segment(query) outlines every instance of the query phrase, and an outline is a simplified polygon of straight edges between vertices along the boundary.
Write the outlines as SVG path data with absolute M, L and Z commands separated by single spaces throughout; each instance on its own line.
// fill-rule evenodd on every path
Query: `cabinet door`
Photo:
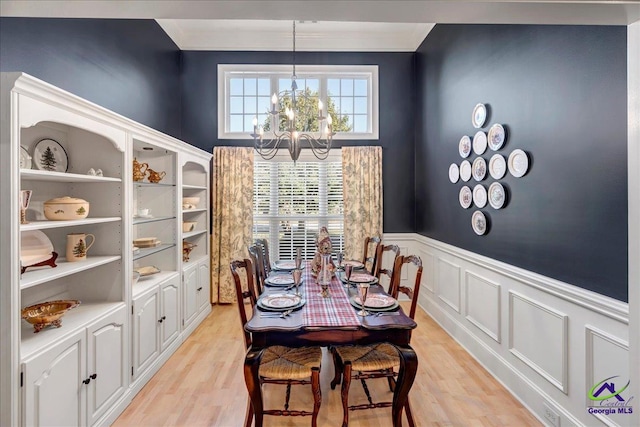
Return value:
M 88 406 L 87 411 L 88 425 L 93 425 L 114 403 L 124 392 L 126 387 L 126 331 L 124 325 L 126 318 L 126 309 L 123 305 L 121 310 L 101 320 L 94 323 L 87 328 L 87 374 L 91 381 L 87 386 L 87 396 Z
M 209 258 L 200 263 L 198 268 L 199 272 L 199 285 L 197 289 L 198 293 L 197 297 L 198 303 L 198 310 L 199 312 L 204 309 L 207 304 L 210 304 L 210 279 Z
M 158 356 L 160 347 L 159 342 L 159 335 L 160 305 L 158 289 L 156 288 L 152 291 L 141 295 L 133 300 L 134 313 L 133 352 L 133 356 L 134 378 L 136 378 L 150 366 Z
M 85 329 L 83 329 L 56 344 L 45 352 L 23 363 L 23 369 L 25 381 L 23 389 L 23 411 L 22 424 L 28 426 L 80 426 L 86 424 L 86 389 L 87 385 L 82 382 L 87 378 L 86 369 Z
M 167 346 L 178 336 L 180 328 L 179 301 L 179 284 L 180 280 L 179 276 L 175 276 L 174 278 L 160 285 L 160 290 L 162 297 L 162 315 L 160 325 L 161 347 L 161 351 L 164 351 Z
M 184 278 L 184 326 L 188 325 L 193 321 L 197 314 L 199 301 L 198 297 L 199 279 L 197 264 L 194 264 L 185 269 L 183 274 Z

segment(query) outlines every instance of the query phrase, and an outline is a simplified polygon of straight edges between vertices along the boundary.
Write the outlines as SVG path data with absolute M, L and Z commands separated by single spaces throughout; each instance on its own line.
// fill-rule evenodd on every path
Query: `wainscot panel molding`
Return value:
M 591 425 L 632 426 L 632 417 L 625 414 L 610 416 L 589 414 L 588 392 L 593 386 L 606 378 L 617 376 L 616 387 L 621 388 L 629 379 L 629 305 L 620 301 L 441 242 L 418 234 L 384 234 L 384 244 L 396 244 L 421 257 L 424 267 L 419 304 L 431 316 L 544 424 L 550 424 L 543 416 L 547 407 L 558 415 L 561 427 Z M 451 310 L 458 300 L 460 310 Z M 455 295 L 456 282 L 459 300 Z

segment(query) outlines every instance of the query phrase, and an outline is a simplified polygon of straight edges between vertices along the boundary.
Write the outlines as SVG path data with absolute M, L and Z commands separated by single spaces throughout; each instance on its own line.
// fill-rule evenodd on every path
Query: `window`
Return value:
M 296 67 L 298 90 L 304 90 L 310 99 L 316 98 L 322 101 L 324 108 L 332 114 L 335 139 L 378 139 L 378 66 L 307 66 L 301 65 Z M 292 65 L 248 65 L 244 64 L 230 65 L 220 64 L 218 68 L 218 138 L 223 139 L 249 139 L 255 117 L 268 133 L 270 129 L 270 121 L 268 113 L 271 109 L 271 95 L 290 89 Z M 318 120 L 310 120 L 306 132 L 318 132 Z M 309 108 L 318 108 L 315 100 Z
M 253 239 L 264 238 L 268 239 L 271 259 L 294 259 L 297 247 L 302 248 L 303 257 L 310 260 L 315 252 L 315 237 L 321 227 L 326 226 L 331 237 L 334 252 L 343 251 L 343 212 L 342 167 L 340 150 L 332 150 L 327 160 L 319 161 L 304 149 L 298 161 L 294 163 L 285 149 L 282 154 L 269 161 L 254 161 L 254 216 Z

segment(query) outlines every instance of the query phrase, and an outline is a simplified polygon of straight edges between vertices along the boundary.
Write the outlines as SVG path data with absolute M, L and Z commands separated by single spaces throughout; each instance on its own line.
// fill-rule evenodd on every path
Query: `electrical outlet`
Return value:
M 543 402 L 543 415 L 545 420 L 549 422 L 552 426 L 556 427 L 560 427 L 560 415 L 554 410 L 545 402 Z

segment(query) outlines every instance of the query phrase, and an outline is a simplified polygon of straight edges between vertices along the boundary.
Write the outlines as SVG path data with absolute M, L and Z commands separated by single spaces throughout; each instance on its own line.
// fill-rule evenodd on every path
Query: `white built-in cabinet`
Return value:
M 0 214 L 0 342 L 0 394 L 0 425 L 109 425 L 211 309 L 209 301 L 209 172 L 210 154 L 127 119 L 22 73 L 2 73 L 0 96 Z M 20 317 L 22 307 L 56 299 L 80 299 L 80 305 L 64 314 L 60 328 L 49 326 L 38 332 Z M 43 233 L 59 255 L 55 267 L 29 268 L 21 275 L 21 235 Z M 68 159 L 68 169 L 52 171 L 20 166 L 20 151 L 33 155 L 35 145 L 43 139 L 56 140 Z M 90 202 L 89 215 L 84 220 L 50 221 L 43 216 L 43 202 L 61 196 L 79 197 Z M 67 233 L 92 233 L 96 238 L 84 261 L 68 262 L 64 259 Z M 133 158 L 164 174 L 160 182 L 132 181 Z M 20 222 L 19 191 L 32 190 L 26 224 Z M 133 239 L 154 236 L 161 242 L 152 248 L 133 249 Z M 132 281 L 133 269 L 154 265 L 160 272 Z M 182 197 L 200 196 L 197 207 L 183 210 Z M 183 240 L 195 245 L 188 261 L 183 261 Z M 196 222 L 190 231 L 183 231 L 182 221 Z M 89 169 L 102 170 L 102 176 L 88 174 Z M 149 209 L 149 215 L 138 216 L 141 208 Z

